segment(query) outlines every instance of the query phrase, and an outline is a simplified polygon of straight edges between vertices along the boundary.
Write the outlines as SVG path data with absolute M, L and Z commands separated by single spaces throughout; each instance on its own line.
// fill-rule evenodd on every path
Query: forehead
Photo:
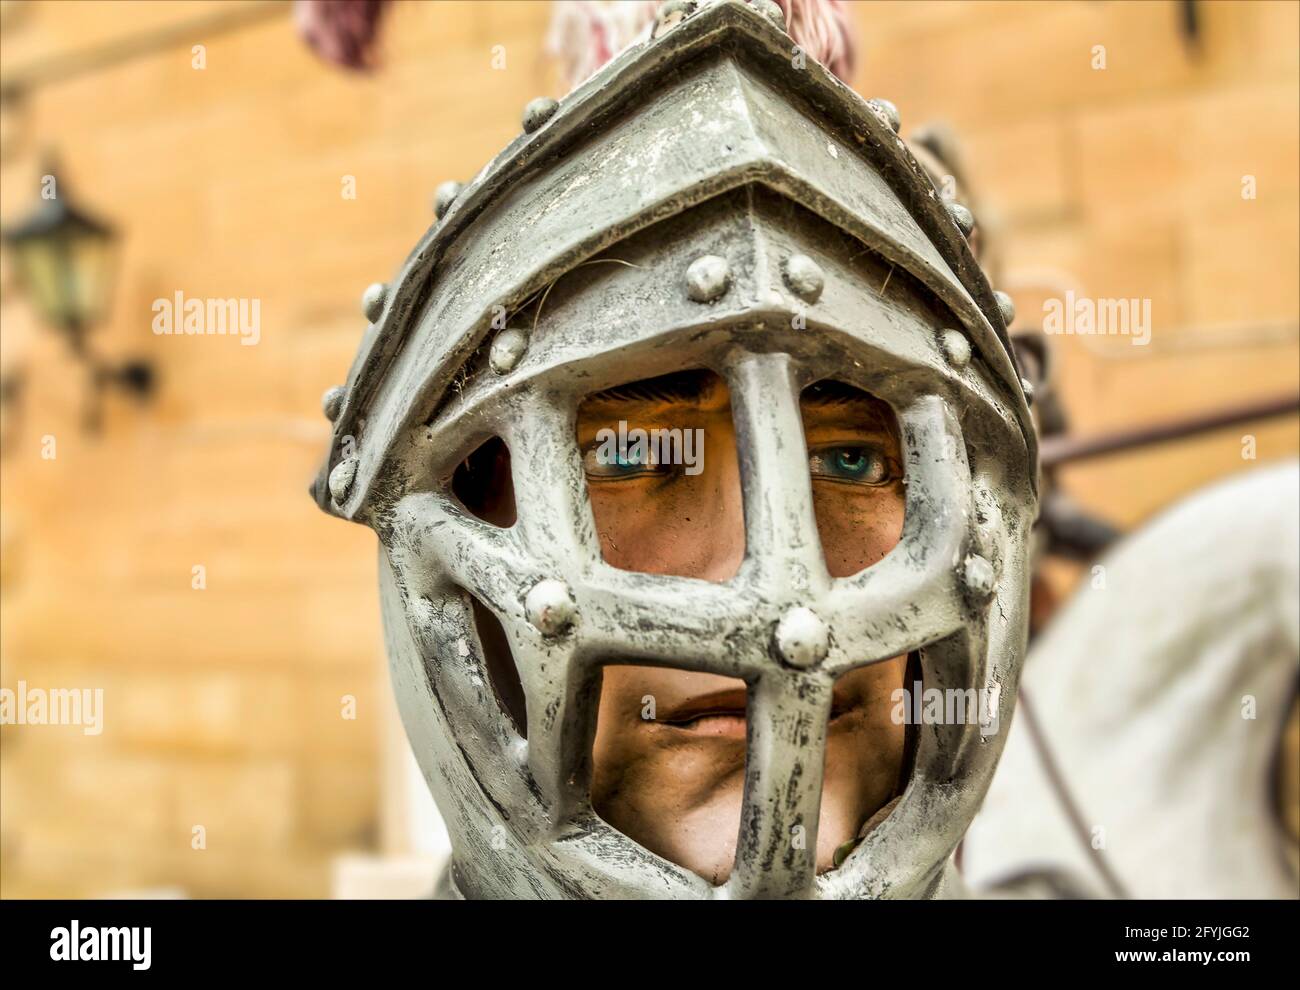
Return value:
M 640 380 L 595 393 L 583 401 L 583 414 L 596 415 L 609 411 L 658 410 L 678 406 L 707 410 L 727 408 L 729 401 L 728 391 L 722 378 L 713 372 L 700 369 Z M 851 420 L 858 424 L 888 426 L 895 422 L 891 410 L 884 402 L 854 386 L 833 380 L 824 380 L 808 387 L 800 398 L 804 411 L 825 420 Z

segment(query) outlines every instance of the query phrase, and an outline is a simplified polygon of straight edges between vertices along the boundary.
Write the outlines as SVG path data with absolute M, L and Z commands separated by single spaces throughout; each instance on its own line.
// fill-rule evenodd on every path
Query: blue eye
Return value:
M 809 463 L 813 479 L 831 480 L 868 485 L 881 485 L 893 480 L 888 461 L 883 452 L 874 446 L 866 445 L 837 445 L 817 449 L 810 452 Z
M 600 479 L 620 479 L 662 473 L 662 469 L 651 451 L 644 445 L 632 445 L 619 449 L 613 449 L 609 446 L 599 444 L 584 451 L 584 470 L 588 477 Z

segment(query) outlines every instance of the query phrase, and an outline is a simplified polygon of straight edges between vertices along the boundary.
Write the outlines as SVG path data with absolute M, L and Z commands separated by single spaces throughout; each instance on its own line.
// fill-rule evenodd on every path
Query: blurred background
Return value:
M 0 226 L 7 230 L 0 275 L 0 686 L 103 689 L 102 733 L 75 726 L 0 726 L 0 896 L 312 897 L 418 893 L 431 881 L 443 840 L 390 702 L 376 594 L 374 535 L 321 514 L 306 493 L 329 439 L 319 396 L 344 378 L 365 325 L 359 299 L 366 284 L 389 279 L 432 219 L 433 190 L 446 179 L 467 180 L 516 135 L 527 100 L 566 90 L 545 49 L 549 2 L 398 2 L 385 9 L 372 72 L 353 72 L 322 59 L 304 43 L 289 2 L 42 2 L 0 1 Z M 1054 336 L 1056 390 L 1079 437 L 1172 421 L 1300 390 L 1300 4 L 1144 2 L 850 4 L 858 45 L 855 89 L 896 103 L 905 127 L 942 122 L 979 213 L 998 287 L 1012 292 L 1026 328 L 1041 323 L 1043 298 L 1065 294 L 1151 300 L 1151 338 Z M 1293 413 L 1067 466 L 1056 480 L 1089 513 L 1128 529 L 1197 487 L 1300 451 Z M 155 303 L 174 296 L 258 300 L 261 332 L 252 347 L 235 337 L 154 334 Z M 23 254 L 54 223 L 41 192 L 51 174 L 84 254 L 54 301 L 33 290 Z M 1080 568 L 1060 563 L 1048 579 L 1064 595 Z

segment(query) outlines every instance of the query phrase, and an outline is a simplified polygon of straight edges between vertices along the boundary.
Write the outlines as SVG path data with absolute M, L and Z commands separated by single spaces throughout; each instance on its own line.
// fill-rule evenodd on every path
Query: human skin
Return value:
M 588 398 L 579 409 L 578 434 L 603 556 L 612 567 L 723 582 L 735 574 L 744 555 L 744 525 L 736 441 L 727 389 L 719 377 L 698 371 L 637 384 Z M 607 822 L 652 851 L 718 884 L 729 876 L 736 845 L 745 763 L 745 684 L 723 676 L 668 667 L 613 665 L 605 667 L 593 755 L 592 805 Z M 805 391 L 802 406 L 817 523 L 829 571 L 834 577 L 848 576 L 882 559 L 900 538 L 903 516 L 901 457 L 892 415 L 884 404 L 850 387 L 827 383 Z M 892 719 L 891 693 L 904 685 L 905 655 L 850 671 L 837 681 L 828 733 L 823 793 L 816 852 L 818 871 L 830 870 L 836 848 L 854 839 L 866 820 L 902 790 L 906 728 Z M 657 465 L 626 450 L 612 461 L 597 439 L 602 428 L 617 431 L 621 420 L 627 429 L 702 429 L 702 471 L 689 475 L 682 465 Z

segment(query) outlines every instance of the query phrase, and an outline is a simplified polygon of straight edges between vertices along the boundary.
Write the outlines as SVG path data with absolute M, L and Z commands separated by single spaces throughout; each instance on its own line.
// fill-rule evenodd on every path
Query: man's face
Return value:
M 625 570 L 725 581 L 736 573 L 745 552 L 744 523 L 735 433 L 726 385 L 712 373 L 690 372 L 635 384 L 591 397 L 579 409 L 578 432 L 597 529 L 606 562 Z M 607 822 L 652 851 L 718 884 L 728 877 L 735 849 L 744 776 L 746 687 L 743 682 L 718 675 L 667 668 L 621 665 L 605 667 L 594 752 L 593 805 Z M 903 517 L 901 458 L 893 415 L 883 403 L 851 387 L 826 382 L 805 391 L 802 408 L 817 523 L 830 575 L 847 577 L 880 560 L 900 539 Z M 817 852 L 818 870 L 830 869 L 836 848 L 856 838 L 863 824 L 904 787 L 905 726 L 892 721 L 893 692 L 904 685 L 905 655 L 851 671 L 837 682 L 829 728 Z M 659 450 L 636 445 L 637 430 L 675 430 L 699 444 L 678 446 L 687 463 L 660 463 Z

